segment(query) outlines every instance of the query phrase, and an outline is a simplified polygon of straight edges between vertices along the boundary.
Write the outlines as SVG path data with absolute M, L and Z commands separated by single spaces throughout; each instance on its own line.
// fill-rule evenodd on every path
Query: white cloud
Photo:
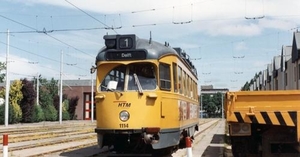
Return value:
M 234 49 L 238 51 L 245 50 L 247 49 L 246 43 L 242 41 L 243 42 L 239 42 L 236 44 L 235 45 Z
M 192 19 L 195 26 L 192 30 L 197 31 L 201 31 L 213 36 L 223 35 L 232 36 L 250 36 L 259 35 L 262 31 L 263 28 L 287 29 L 296 26 L 292 24 L 293 18 L 288 21 L 278 20 L 276 19 L 271 20 L 265 19 L 269 16 L 274 16 L 274 19 L 278 15 L 287 15 L 286 10 L 288 10 L 295 15 L 299 15 L 299 9 L 292 10 L 288 8 L 297 8 L 293 5 L 299 6 L 296 0 L 284 2 L 278 0 L 274 1 L 268 1 L 264 2 L 260 0 L 252 1 L 247 0 L 246 2 L 238 0 L 222 1 L 185 1 L 185 2 L 170 0 L 159 1 L 131 0 L 124 1 L 116 0 L 107 1 L 101 0 L 96 1 L 90 0 L 83 1 L 81 0 L 70 0 L 66 1 L 60 0 L 27 0 L 26 2 L 18 1 L 21 3 L 25 3 L 53 5 L 70 8 L 78 11 L 78 14 L 85 14 L 71 5 L 73 4 L 91 15 L 96 15 L 94 13 L 107 14 L 107 21 L 105 21 L 108 26 L 123 26 L 130 27 L 133 25 L 164 24 L 169 23 L 171 25 L 172 21 L 181 22 L 189 21 Z M 260 15 L 266 15 L 266 18 L 259 20 L 248 21 L 243 18 L 247 15 L 256 15 L 257 13 Z M 121 23 L 118 18 L 118 17 L 119 13 L 121 18 Z M 137 9 L 136 4 L 140 4 Z M 88 18 L 92 19 L 86 15 L 87 19 Z M 185 31 L 179 31 L 183 33 Z
M 257 25 L 252 23 L 248 24 L 241 24 L 235 23 L 237 24 L 233 24 L 229 22 L 215 22 L 206 26 L 205 31 L 203 32 L 207 31 L 207 34 L 214 36 L 224 35 L 229 36 L 255 36 L 261 34 L 262 29 Z
M 50 65 L 43 64 L 45 65 L 40 65 L 44 63 L 32 64 L 30 63 L 31 61 L 25 58 L 22 58 L 18 56 L 13 55 L 9 55 L 9 61 L 10 61 L 8 65 L 9 71 L 9 79 L 12 80 L 18 79 L 21 78 L 30 78 L 37 77 L 38 74 L 43 74 L 42 77 L 48 78 L 57 77 L 58 72 Z M 1 63 L 2 62 L 6 62 L 7 61 L 3 58 L 0 58 Z M 6 56 L 5 54 L 2 55 Z
M 261 26 L 261 27 L 266 29 L 270 28 L 275 29 L 284 30 L 286 31 L 292 29 L 290 28 L 294 28 L 298 26 L 294 23 L 296 22 L 284 20 L 278 19 L 272 19 L 264 18 L 266 19 L 259 20 L 259 26 Z

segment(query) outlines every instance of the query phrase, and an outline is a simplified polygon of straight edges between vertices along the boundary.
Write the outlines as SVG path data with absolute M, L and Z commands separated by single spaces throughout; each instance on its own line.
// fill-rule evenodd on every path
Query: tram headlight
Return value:
M 116 48 L 116 40 L 114 39 L 106 39 L 105 42 L 106 47 L 109 49 Z
M 130 115 L 128 111 L 123 110 L 123 111 L 120 112 L 119 115 L 120 120 L 124 122 L 128 120 L 130 117 Z

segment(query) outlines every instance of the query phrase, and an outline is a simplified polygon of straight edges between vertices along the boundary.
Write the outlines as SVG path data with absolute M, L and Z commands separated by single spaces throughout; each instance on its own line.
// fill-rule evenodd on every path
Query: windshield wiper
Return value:
M 133 74 L 135 81 L 135 82 L 137 85 L 139 94 L 143 95 L 143 92 L 142 87 L 136 74 L 136 73 Z

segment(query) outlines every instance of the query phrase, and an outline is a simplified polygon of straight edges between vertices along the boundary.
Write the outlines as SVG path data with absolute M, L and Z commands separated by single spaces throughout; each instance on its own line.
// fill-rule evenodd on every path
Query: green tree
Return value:
M 39 101 L 45 116 L 45 120 L 48 121 L 53 121 L 57 120 L 58 115 L 57 111 L 54 106 L 53 100 L 55 95 L 57 95 L 58 91 L 57 82 L 53 78 L 49 81 L 45 79 L 43 79 L 40 75 L 39 80 L 41 85 L 39 88 Z
M 50 81 L 42 78 L 41 76 L 39 79 L 41 86 L 45 87 L 48 91 L 52 99 L 53 97 L 54 99 L 55 95 L 59 94 L 58 93 L 58 80 L 54 80 L 54 79 L 53 77 Z
M 48 105 L 44 108 L 43 109 L 45 117 L 45 120 L 48 121 L 56 121 L 58 118 L 57 110 L 55 109 L 54 105 Z
M 53 103 L 57 111 L 58 110 L 59 112 L 59 107 L 60 103 L 60 101 L 59 103 L 60 99 L 59 95 L 55 95 L 53 99 Z M 66 98 L 68 97 L 67 94 L 63 94 L 62 100 L 64 104 L 64 101 L 69 99 Z
M 205 105 L 205 109 L 209 117 L 214 117 L 214 116 L 216 113 L 217 108 L 215 103 L 213 101 L 209 101 L 211 102 L 207 102 L 209 103 Z
M 222 96 L 224 96 L 220 93 L 215 93 L 217 94 L 203 94 L 202 98 L 203 100 L 202 99 L 203 106 L 202 106 L 204 111 L 205 110 L 207 113 L 209 117 L 221 117 L 222 113 Z
M 46 108 L 48 104 L 49 105 L 53 105 L 53 99 L 49 93 L 48 89 L 46 87 L 42 86 L 41 88 L 40 86 L 39 93 L 39 102 L 42 107 L 42 108 Z
M 9 98 L 9 122 L 10 124 L 14 123 L 18 123 L 21 121 L 22 117 L 22 111 L 19 105 L 20 101 L 23 99 L 23 95 L 21 91 L 22 86 L 22 82 L 20 80 L 16 80 L 10 85 Z M 5 88 L 3 88 L 0 92 L 0 97 L 5 99 Z M 4 112 L 2 113 L 0 114 L 0 118 L 2 119 L 6 118 L 4 116 Z M 3 105 L 2 104 L 3 108 L 2 107 L 3 111 L 4 111 L 5 106 Z
M 19 123 L 22 119 L 22 111 L 19 105 L 22 99 L 23 99 L 23 95 L 21 90 L 23 85 L 22 86 L 22 82 L 19 80 L 15 80 L 10 87 L 9 98 L 12 109 L 11 111 L 10 109 L 10 120 L 9 118 L 10 123 Z
M 40 105 L 36 105 L 35 103 L 34 108 L 34 113 L 32 115 L 32 122 L 40 122 L 45 120 L 45 116 L 42 108 Z
M 68 99 L 66 99 L 63 101 L 62 112 L 62 120 L 70 120 L 70 115 L 68 111 L 69 107 L 69 103 Z

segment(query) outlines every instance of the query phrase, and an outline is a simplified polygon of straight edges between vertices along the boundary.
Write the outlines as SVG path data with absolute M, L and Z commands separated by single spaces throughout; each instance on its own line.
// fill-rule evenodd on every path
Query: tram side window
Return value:
M 186 79 L 186 73 L 187 72 L 183 71 L 183 93 L 186 97 L 187 93 Z
M 189 98 L 191 93 L 190 84 L 190 78 L 188 74 L 187 77 L 187 95 Z
M 178 83 L 177 78 L 177 64 L 175 63 L 173 63 L 173 68 L 172 66 L 173 70 L 173 77 L 174 83 L 173 81 L 174 88 L 174 92 L 177 93 L 178 91 L 178 86 L 176 85 L 178 85 L 177 81 Z
M 105 76 L 104 80 L 102 80 L 101 85 L 101 91 L 108 91 L 107 86 L 109 81 L 116 81 L 117 83 L 117 89 L 115 90 L 120 90 L 120 91 L 124 90 L 124 82 L 126 67 L 124 65 L 120 65 L 122 66 L 119 66 L 113 69 Z
M 171 90 L 171 82 L 170 69 L 170 65 L 168 64 L 160 63 L 159 67 L 160 81 L 160 88 L 164 90 Z
M 194 93 L 193 98 L 196 99 L 197 99 L 197 85 L 195 81 L 193 81 L 193 92 L 194 90 L 193 95 Z
M 189 78 L 189 83 L 190 93 L 189 92 L 190 95 L 188 96 L 192 98 L 193 96 L 193 82 L 190 76 Z
M 182 86 L 182 68 L 178 66 L 178 77 L 179 81 L 178 79 L 179 85 L 179 93 L 182 94 L 183 93 Z
M 195 91 L 196 90 L 195 94 L 195 98 L 198 99 L 199 92 L 198 89 L 198 85 L 196 81 L 195 83 L 195 89 L 196 87 Z

